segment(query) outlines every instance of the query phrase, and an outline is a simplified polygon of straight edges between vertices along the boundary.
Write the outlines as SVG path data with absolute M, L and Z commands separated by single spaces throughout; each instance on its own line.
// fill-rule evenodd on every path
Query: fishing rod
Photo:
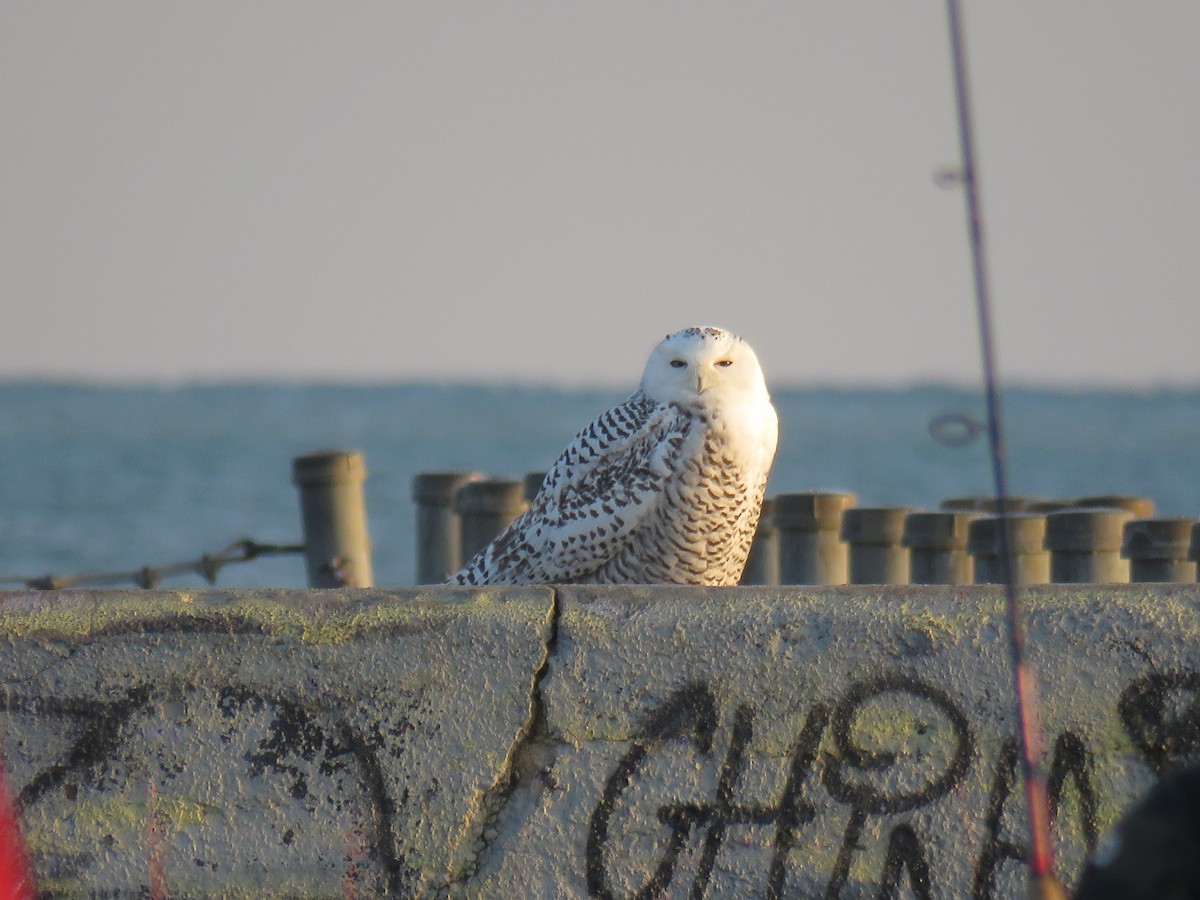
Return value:
M 1007 481 L 988 282 L 982 224 L 981 200 L 977 176 L 963 33 L 958 0 L 946 0 L 956 95 L 956 107 L 962 162 L 960 180 L 965 196 L 987 414 L 987 429 L 997 509 L 1001 576 L 1005 587 L 1014 687 L 1017 709 L 1022 768 L 1029 811 L 1029 896 L 1035 900 L 1066 900 L 1065 890 L 1054 874 L 1053 850 L 1045 772 L 1042 765 L 1044 754 L 1034 672 L 1025 656 L 1025 638 L 1011 555 Z

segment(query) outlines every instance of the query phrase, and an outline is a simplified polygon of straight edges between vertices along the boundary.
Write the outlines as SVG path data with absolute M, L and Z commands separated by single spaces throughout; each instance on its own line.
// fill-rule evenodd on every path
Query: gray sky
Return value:
M 724 324 L 753 343 L 773 385 L 978 379 L 977 345 L 961 193 L 934 186 L 933 172 L 958 160 L 944 5 L 934 0 L 641 3 L 58 2 L 4 0 L 0 15 L 0 375 L 162 380 L 252 377 L 518 379 L 549 383 L 633 385 L 649 349 L 665 332 L 693 324 Z M 967 3 L 965 12 L 1002 374 L 1008 380 L 1133 385 L 1200 384 L 1200 3 L 1190 0 L 1013 0 Z

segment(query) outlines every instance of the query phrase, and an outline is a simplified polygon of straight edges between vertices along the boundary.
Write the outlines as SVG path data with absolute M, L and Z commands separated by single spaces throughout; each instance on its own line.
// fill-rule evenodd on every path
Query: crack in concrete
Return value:
M 73 658 L 79 649 L 79 645 L 73 645 L 62 651 L 58 646 L 45 646 L 48 652 L 59 654 L 56 658 L 48 661 L 42 666 L 23 676 L 4 679 L 0 680 L 0 690 L 24 685 L 39 679 L 52 669 Z
M 1158 670 L 1149 652 L 1138 642 L 1132 639 L 1128 638 L 1120 642 L 1121 644 L 1143 660 L 1153 672 Z
M 551 587 L 551 599 L 549 632 L 543 646 L 542 659 L 532 678 L 529 696 L 529 716 L 517 734 L 505 757 L 496 781 L 478 796 L 467 816 L 460 847 L 470 841 L 472 845 L 465 862 L 452 871 L 446 881 L 433 888 L 436 897 L 453 897 L 462 891 L 480 872 L 490 849 L 499 835 L 498 821 L 519 789 L 547 776 L 553 763 L 553 741 L 549 738 L 541 689 L 542 683 L 557 652 L 561 608 L 558 591 Z

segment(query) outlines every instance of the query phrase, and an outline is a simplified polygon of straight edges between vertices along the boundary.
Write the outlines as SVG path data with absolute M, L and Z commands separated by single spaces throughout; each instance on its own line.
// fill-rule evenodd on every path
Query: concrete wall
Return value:
M 1002 590 L 988 587 L 839 588 L 607 588 L 357 591 L 90 591 L 0 594 L 0 735 L 42 888 L 67 897 L 279 897 L 462 896 L 515 897 L 1019 897 L 1023 831 Z M 1040 677 L 1059 865 L 1073 880 L 1088 848 L 1157 775 L 1200 751 L 1200 589 L 1195 585 L 1035 587 L 1026 592 L 1029 646 Z

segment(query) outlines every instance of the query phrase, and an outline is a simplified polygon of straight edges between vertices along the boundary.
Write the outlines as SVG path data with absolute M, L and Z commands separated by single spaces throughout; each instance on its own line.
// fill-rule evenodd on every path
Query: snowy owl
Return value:
M 752 542 L 777 441 L 778 423 L 756 355 L 745 340 L 716 327 L 691 327 L 667 336 L 651 353 L 639 387 L 628 399 L 601 415 L 579 432 L 555 462 L 529 507 L 449 581 L 459 584 L 591 583 L 737 585 Z

